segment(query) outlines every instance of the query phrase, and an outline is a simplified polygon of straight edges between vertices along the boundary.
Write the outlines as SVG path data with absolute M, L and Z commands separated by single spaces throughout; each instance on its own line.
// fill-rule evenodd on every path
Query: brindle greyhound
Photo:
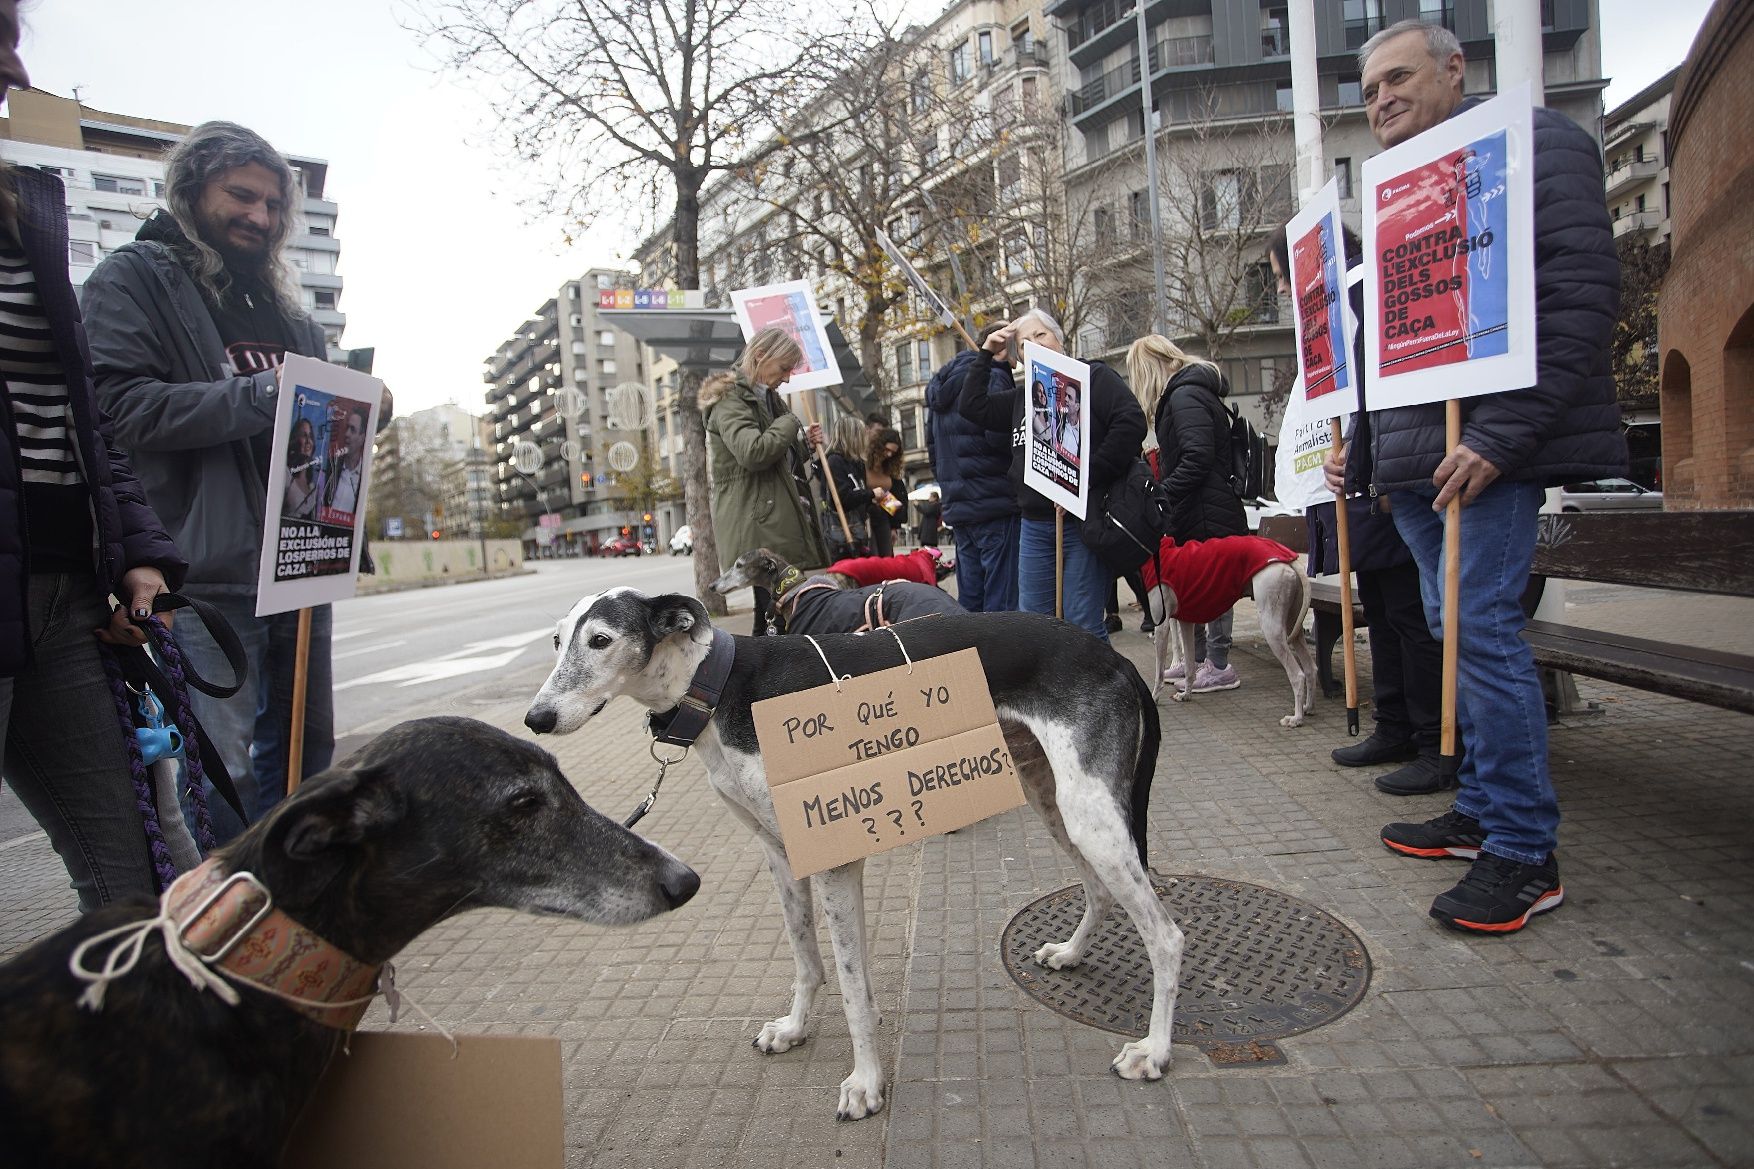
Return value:
M 586 806 L 546 751 L 477 721 L 446 717 L 403 722 L 345 762 L 319 775 L 165 894 L 159 907 L 142 904 L 101 908 L 28 948 L 0 970 L 0 1162 L 34 1166 L 273 1166 L 279 1164 L 294 1122 L 373 991 L 379 968 L 423 930 L 464 909 L 498 906 L 616 926 L 641 921 L 687 902 L 700 883 L 692 869 Z

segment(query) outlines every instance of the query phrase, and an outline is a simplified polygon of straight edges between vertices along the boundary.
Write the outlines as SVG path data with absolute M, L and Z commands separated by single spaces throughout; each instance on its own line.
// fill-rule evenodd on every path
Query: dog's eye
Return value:
M 542 796 L 537 792 L 525 791 L 511 797 L 507 802 L 507 807 L 514 812 L 523 813 L 529 813 L 538 810 L 543 804 Z
M 591 637 L 588 642 L 589 648 L 601 650 L 611 644 L 612 638 L 605 634 L 599 633 Z
M 558 652 L 561 647 L 561 639 L 557 631 L 553 639 L 554 645 L 554 649 Z

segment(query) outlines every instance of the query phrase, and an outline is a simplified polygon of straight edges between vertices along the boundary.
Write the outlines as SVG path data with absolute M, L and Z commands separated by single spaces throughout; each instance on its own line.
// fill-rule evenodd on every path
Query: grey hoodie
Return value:
M 168 245 L 151 237 L 151 221 L 139 239 L 120 248 L 98 265 L 84 285 L 82 302 L 99 402 L 114 424 L 116 446 L 128 452 L 147 498 L 190 563 L 186 587 L 212 592 L 254 594 L 258 571 L 267 487 L 253 457 L 250 438 L 274 427 L 277 372 L 228 376 L 223 344 L 197 287 Z M 322 359 L 327 351 L 321 328 L 306 316 L 287 321 L 290 351 Z

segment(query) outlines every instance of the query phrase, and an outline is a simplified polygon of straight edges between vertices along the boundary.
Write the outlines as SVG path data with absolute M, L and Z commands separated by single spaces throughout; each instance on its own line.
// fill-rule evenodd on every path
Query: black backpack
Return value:
M 1166 491 L 1144 459 L 1135 459 L 1124 475 L 1116 481 L 1100 496 L 1092 495 L 1080 534 L 1084 543 L 1107 569 L 1117 575 L 1134 572 L 1157 552 L 1161 539 L 1169 532 L 1169 507 Z
M 1231 454 L 1230 484 L 1239 497 L 1245 499 L 1259 499 L 1265 495 L 1265 477 L 1266 446 L 1263 438 L 1235 406 L 1226 403 L 1224 408 L 1230 419 L 1229 427 Z

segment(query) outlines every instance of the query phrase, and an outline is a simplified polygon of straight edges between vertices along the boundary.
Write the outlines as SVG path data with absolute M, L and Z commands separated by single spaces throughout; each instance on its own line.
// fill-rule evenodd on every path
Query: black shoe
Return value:
M 1484 833 L 1478 821 L 1453 809 L 1424 823 L 1393 823 L 1382 829 L 1381 840 L 1391 850 L 1410 856 L 1435 859 L 1452 857 L 1474 859 L 1480 856 Z
M 1106 615 L 1105 620 L 1105 624 L 1106 630 L 1110 633 L 1118 633 L 1122 631 L 1123 627 L 1123 623 L 1121 618 L 1118 613 L 1111 613 Z
M 1389 738 L 1378 731 L 1373 731 L 1371 735 L 1360 743 L 1332 750 L 1332 758 L 1339 766 L 1358 767 L 1414 759 L 1418 754 L 1418 744 L 1411 739 L 1397 740 Z
M 1550 854 L 1545 865 L 1529 865 L 1482 851 L 1468 873 L 1453 889 L 1435 898 L 1429 914 L 1448 927 L 1464 931 L 1500 934 L 1519 931 L 1533 915 L 1557 908 L 1565 898 L 1554 854 Z
M 1148 614 L 1143 617 L 1140 628 L 1141 633 L 1149 635 L 1154 632 L 1155 626 Z
M 1457 787 L 1457 779 L 1453 776 L 1446 778 L 1442 776 L 1438 758 L 1434 755 L 1420 754 L 1411 762 L 1396 770 L 1376 778 L 1374 782 L 1377 789 L 1390 795 L 1411 795 L 1428 794 Z

